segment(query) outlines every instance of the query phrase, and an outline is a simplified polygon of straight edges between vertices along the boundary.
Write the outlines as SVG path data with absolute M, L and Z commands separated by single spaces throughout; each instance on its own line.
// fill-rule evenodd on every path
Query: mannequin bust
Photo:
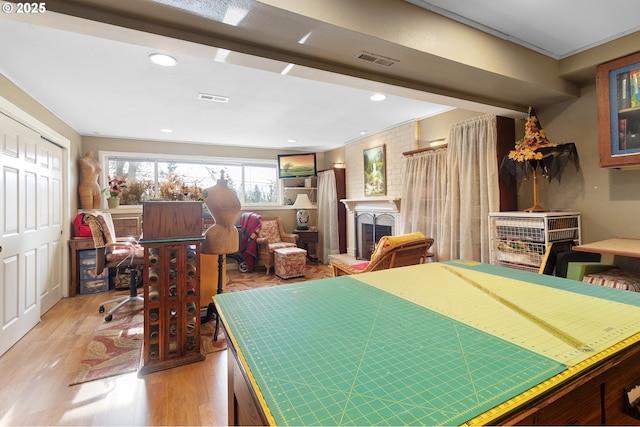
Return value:
M 227 182 L 224 178 L 224 172 L 221 172 L 220 178 L 214 186 L 203 191 L 204 201 L 211 213 L 216 223 L 210 227 L 205 234 L 205 240 L 202 247 L 202 253 L 211 254 L 228 254 L 237 252 L 239 249 L 239 241 L 237 229 L 234 226 L 236 218 L 241 208 L 241 204 L 234 190 L 228 187 Z
M 102 170 L 99 162 L 95 159 L 93 151 L 89 151 L 79 160 L 80 170 L 80 177 L 78 191 L 80 199 L 80 205 L 81 209 L 99 209 L 101 202 L 101 194 L 100 187 L 98 183 L 98 178 Z

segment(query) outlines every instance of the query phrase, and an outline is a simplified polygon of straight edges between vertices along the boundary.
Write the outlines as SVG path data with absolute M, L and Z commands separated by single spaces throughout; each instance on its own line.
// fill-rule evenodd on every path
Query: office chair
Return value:
M 90 213 L 85 213 L 85 221 L 90 226 L 96 252 L 96 274 L 100 274 L 106 268 L 118 268 L 129 265 L 130 274 L 129 295 L 125 297 L 119 297 L 103 302 L 98 309 L 100 313 L 105 313 L 105 305 L 116 303 L 118 304 L 108 311 L 104 318 L 107 322 L 111 321 L 115 312 L 130 303 L 136 303 L 144 300 L 144 296 L 137 293 L 136 266 L 144 263 L 144 255 L 143 248 L 132 238 L 120 239 L 116 237 L 113 221 L 110 213 L 94 211 Z

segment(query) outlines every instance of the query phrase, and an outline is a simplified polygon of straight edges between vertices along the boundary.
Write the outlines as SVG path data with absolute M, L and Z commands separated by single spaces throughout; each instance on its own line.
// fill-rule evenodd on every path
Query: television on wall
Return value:
M 280 179 L 287 178 L 294 178 L 311 177 L 316 175 L 316 153 L 308 153 L 306 154 L 282 154 L 278 155 L 278 174 Z

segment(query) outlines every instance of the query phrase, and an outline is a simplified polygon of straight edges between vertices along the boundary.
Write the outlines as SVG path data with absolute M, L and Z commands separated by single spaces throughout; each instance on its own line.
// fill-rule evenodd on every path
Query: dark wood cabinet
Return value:
M 597 78 L 596 82 L 598 119 L 598 138 L 600 161 L 600 168 L 622 168 L 640 165 L 640 52 L 602 64 L 597 67 Z

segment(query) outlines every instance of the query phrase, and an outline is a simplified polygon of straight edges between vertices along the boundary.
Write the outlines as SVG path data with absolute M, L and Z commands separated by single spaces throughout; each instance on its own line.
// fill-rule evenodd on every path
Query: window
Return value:
M 214 186 L 223 171 L 228 186 L 236 191 L 242 205 L 274 205 L 279 204 L 276 161 L 223 159 L 221 158 L 197 159 L 184 156 L 171 158 L 154 155 L 155 159 L 139 154 L 111 153 L 100 153 L 107 171 L 104 177 L 106 182 L 107 176 L 114 176 L 126 178 L 128 188 L 122 195 L 122 204 L 136 204 L 151 199 L 186 200 L 198 200 L 202 198 L 202 190 Z

